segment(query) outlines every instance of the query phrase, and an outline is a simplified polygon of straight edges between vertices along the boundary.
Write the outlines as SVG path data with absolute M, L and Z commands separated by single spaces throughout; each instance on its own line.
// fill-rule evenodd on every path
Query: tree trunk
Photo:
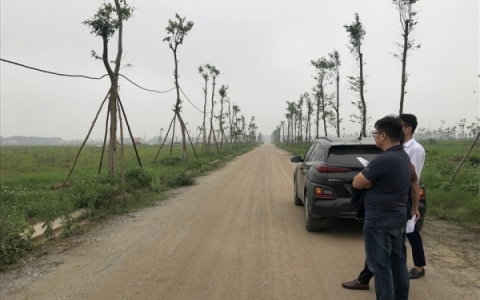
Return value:
M 219 120 L 220 134 L 220 148 L 223 148 L 224 137 L 223 124 L 223 99 L 221 99 L 220 102 L 221 107 L 220 112 Z
M 187 146 L 186 141 L 186 136 L 185 132 L 186 128 L 182 118 L 181 119 L 180 112 L 180 107 L 181 103 L 179 86 L 178 79 L 178 62 L 176 53 L 177 47 L 177 46 L 173 49 L 175 64 L 175 68 L 174 72 L 175 84 L 177 95 L 177 99 L 175 109 L 175 113 L 177 116 L 180 123 L 182 138 L 182 147 L 183 151 L 182 155 L 182 159 L 187 160 L 188 160 Z
M 110 95 L 109 103 L 110 121 L 109 135 L 110 139 L 109 141 L 108 162 L 108 170 L 110 175 L 116 175 L 116 158 L 117 136 L 117 97 L 118 87 L 115 83 L 112 87 L 112 91 Z
M 324 128 L 325 137 L 329 136 L 328 135 L 327 130 L 326 117 L 326 113 L 325 109 L 326 109 L 325 101 L 325 97 L 323 87 L 323 80 L 320 88 L 321 90 L 321 98 L 322 112 L 322 116 Z
M 401 91 L 400 104 L 399 115 L 403 114 L 404 100 L 405 93 L 406 77 L 406 70 L 407 56 L 408 44 L 408 40 L 409 22 L 405 20 L 404 41 L 402 57 L 402 66 L 401 87 Z
M 336 96 L 337 103 L 336 112 L 337 116 L 336 120 L 337 126 L 337 137 L 340 137 L 340 120 L 339 95 L 339 86 L 340 76 L 339 71 L 337 71 L 336 84 L 337 92 Z
M 104 65 L 109 75 L 111 83 L 109 98 L 108 110 L 110 115 L 109 145 L 108 156 L 108 172 L 110 175 L 114 175 L 116 170 L 116 128 L 117 124 L 116 109 L 116 103 L 118 88 L 117 76 L 115 75 L 110 66 L 108 59 L 108 40 L 106 35 L 102 36 L 103 42 L 103 53 L 102 57 Z
M 308 116 L 310 116 L 307 111 L 307 122 L 305 132 L 305 142 L 308 143 L 309 138 L 308 138 L 309 122 L 310 117 Z
M 228 105 L 228 109 L 229 125 L 229 136 L 230 144 L 232 144 L 233 138 L 233 129 L 232 116 L 231 105 L 229 100 Z
M 320 99 L 316 99 L 317 108 L 316 111 L 316 139 L 320 138 L 319 137 L 319 133 L 320 111 Z
M 204 92 L 205 96 L 204 107 L 203 126 L 203 146 L 202 148 L 204 152 L 205 154 L 206 152 L 207 139 L 206 132 L 206 118 L 207 100 L 207 90 L 208 84 L 207 86 L 208 80 L 209 79 L 205 78 L 205 85 Z
M 210 125 L 210 129 L 208 137 L 207 152 L 208 153 L 210 152 L 211 138 L 213 130 L 213 125 L 214 107 L 214 103 L 215 85 L 215 77 L 211 77 L 213 78 L 212 85 L 212 89 L 211 108 Z
M 108 131 L 109 115 L 110 115 L 108 109 L 107 112 L 105 126 L 105 130 L 103 143 L 101 155 L 99 165 L 98 171 L 98 175 L 100 175 L 103 162 L 104 155 L 105 151 L 106 144 Z
M 360 96 L 362 104 L 362 137 L 367 137 L 366 131 L 367 115 L 367 109 L 365 100 L 364 95 L 364 90 L 363 69 L 363 55 L 360 50 L 360 46 L 358 50 L 359 54 L 360 68 Z
M 183 148 L 182 159 L 188 161 L 188 155 L 186 141 L 186 126 L 180 114 L 181 113 L 177 113 L 177 116 L 180 124 L 182 136 L 182 144 Z

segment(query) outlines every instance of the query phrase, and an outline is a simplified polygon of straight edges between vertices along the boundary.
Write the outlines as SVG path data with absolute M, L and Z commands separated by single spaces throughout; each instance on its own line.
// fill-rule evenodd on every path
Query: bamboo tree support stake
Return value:
M 120 107 L 124 117 L 129 133 L 131 139 L 138 163 L 141 169 L 142 168 L 143 168 L 138 152 L 134 139 L 129 123 L 127 117 L 122 103 L 119 95 L 117 93 L 118 101 L 119 105 L 120 103 Z
M 188 131 L 188 129 L 187 131 L 185 127 L 185 131 L 187 135 L 190 142 L 190 144 L 195 155 L 195 156 L 197 159 L 198 161 L 198 157 L 194 146 L 191 139 L 189 134 Z
M 153 161 L 155 162 L 159 154 L 165 143 L 167 138 L 168 138 L 168 135 L 172 126 L 173 121 L 174 123 L 175 118 L 172 118 L 172 120 L 170 124 L 164 139 L 163 142 L 160 147 Z
M 124 204 L 126 201 L 126 193 L 125 174 L 125 168 L 124 149 L 124 142 L 123 127 L 122 112 L 118 109 L 118 114 L 120 126 L 120 130 L 121 154 L 122 174 L 123 195 Z M 119 106 L 121 105 L 120 100 L 118 95 L 117 97 L 117 103 Z
M 212 127 L 213 132 L 213 136 L 216 146 L 218 154 L 220 154 L 219 146 L 217 141 L 214 128 Z
M 198 145 L 199 139 L 202 134 L 202 132 L 200 132 L 197 137 L 195 145 L 195 150 Z M 202 127 L 200 130 L 200 131 L 203 130 L 203 124 Z
M 108 129 L 108 125 L 110 112 L 107 109 L 107 113 L 105 127 L 105 131 L 103 144 L 100 161 L 99 164 L 98 174 L 99 176 L 101 172 L 101 168 L 103 163 L 104 154 L 106 145 Z
M 66 178 L 62 185 L 62 187 L 64 187 L 68 181 L 74 169 L 81 151 L 88 140 L 89 137 L 94 126 L 103 106 L 107 99 L 110 93 L 110 89 L 107 94 L 101 104 L 99 110 L 98 110 L 90 128 L 85 139 L 84 140 L 77 153 L 73 163 L 72 167 L 69 172 L 69 173 Z
M 177 114 L 175 113 L 173 120 L 173 125 L 172 138 L 170 148 L 170 157 L 172 154 L 173 144 L 175 135 L 175 131 L 176 121 Z
M 477 142 L 480 136 L 480 131 L 479 131 L 474 141 L 469 149 L 457 167 L 452 176 L 449 182 L 449 184 L 451 184 L 460 170 L 460 169 L 468 156 L 473 149 Z

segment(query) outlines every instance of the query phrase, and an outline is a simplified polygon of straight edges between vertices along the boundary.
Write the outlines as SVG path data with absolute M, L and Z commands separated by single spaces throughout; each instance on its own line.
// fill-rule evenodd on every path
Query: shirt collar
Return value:
M 413 136 L 412 139 L 411 138 L 408 142 L 404 143 L 404 144 L 403 146 L 408 148 L 410 146 L 415 142 L 415 138 Z
M 395 151 L 399 150 L 403 150 L 403 145 L 396 145 L 394 146 L 393 146 L 390 148 L 384 151 L 384 152 Z

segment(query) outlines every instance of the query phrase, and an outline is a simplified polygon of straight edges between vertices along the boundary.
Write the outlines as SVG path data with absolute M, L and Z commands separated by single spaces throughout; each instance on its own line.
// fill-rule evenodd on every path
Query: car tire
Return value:
M 320 231 L 322 226 L 322 219 L 320 218 L 313 218 L 312 214 L 311 213 L 311 205 L 309 200 L 307 191 L 304 192 L 305 210 L 305 226 L 306 230 L 311 232 Z
M 293 188 L 294 194 L 294 204 L 297 206 L 303 206 L 304 204 L 298 196 L 297 193 L 297 187 L 296 180 L 294 177 L 294 190 Z

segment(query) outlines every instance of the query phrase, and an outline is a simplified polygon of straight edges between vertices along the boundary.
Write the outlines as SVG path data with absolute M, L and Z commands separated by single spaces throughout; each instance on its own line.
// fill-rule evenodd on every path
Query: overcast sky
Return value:
M 394 43 L 401 42 L 401 29 L 396 9 L 391 0 L 297 0 L 293 1 L 253 0 L 130 0 L 129 4 L 136 7 L 133 18 L 124 23 L 124 64 L 133 64 L 132 68 L 120 71 L 138 84 L 149 89 L 167 90 L 173 87 L 174 55 L 163 40 L 168 22 L 177 13 L 195 24 L 178 51 L 180 84 L 189 99 L 199 108 L 203 108 L 203 80 L 197 69 L 199 65 L 209 63 L 221 70 L 216 85 L 229 84 L 231 101 L 239 105 L 247 120 L 255 115 L 258 131 L 268 136 L 285 117 L 287 101 L 297 101 L 301 93 L 312 92 L 314 69 L 309 62 L 337 49 L 341 56 L 341 116 L 347 132 L 357 132 L 359 126 L 351 122 L 349 116 L 357 109 L 350 103 L 359 97 L 348 89 L 347 76 L 356 76 L 355 62 L 347 47 L 348 37 L 343 25 L 352 23 L 357 11 L 366 29 L 363 51 L 365 63 L 367 109 L 373 122 L 387 114 L 399 113 L 401 63 L 391 56 L 397 49 Z M 441 120 L 445 120 L 447 128 L 465 117 L 470 124 L 480 115 L 479 98 L 479 0 L 421 0 L 417 5 L 419 20 L 413 36 L 422 47 L 412 52 L 408 59 L 407 71 L 410 75 L 407 85 L 404 112 L 416 114 L 421 127 L 439 128 Z M 81 23 L 94 15 L 102 1 L 96 0 L 67 1 L 63 0 L 1 0 L 1 29 L 0 58 L 60 73 L 100 76 L 106 73 L 103 63 L 90 57 L 91 50 L 102 53 L 102 39 L 90 34 L 90 29 Z M 83 139 L 110 85 L 108 77 L 101 81 L 53 76 L 1 62 L 1 136 L 16 135 Z M 120 94 L 135 136 L 150 138 L 159 134 L 160 128 L 167 128 L 173 116 L 172 108 L 176 97 L 175 93 L 158 94 L 142 91 L 122 78 Z M 185 100 L 182 116 L 193 134 L 202 121 L 203 115 Z M 101 115 L 91 137 L 97 139 L 103 136 L 106 111 Z M 110 42 L 110 57 L 115 57 L 117 37 Z M 334 92 L 333 86 L 328 86 L 329 92 Z

